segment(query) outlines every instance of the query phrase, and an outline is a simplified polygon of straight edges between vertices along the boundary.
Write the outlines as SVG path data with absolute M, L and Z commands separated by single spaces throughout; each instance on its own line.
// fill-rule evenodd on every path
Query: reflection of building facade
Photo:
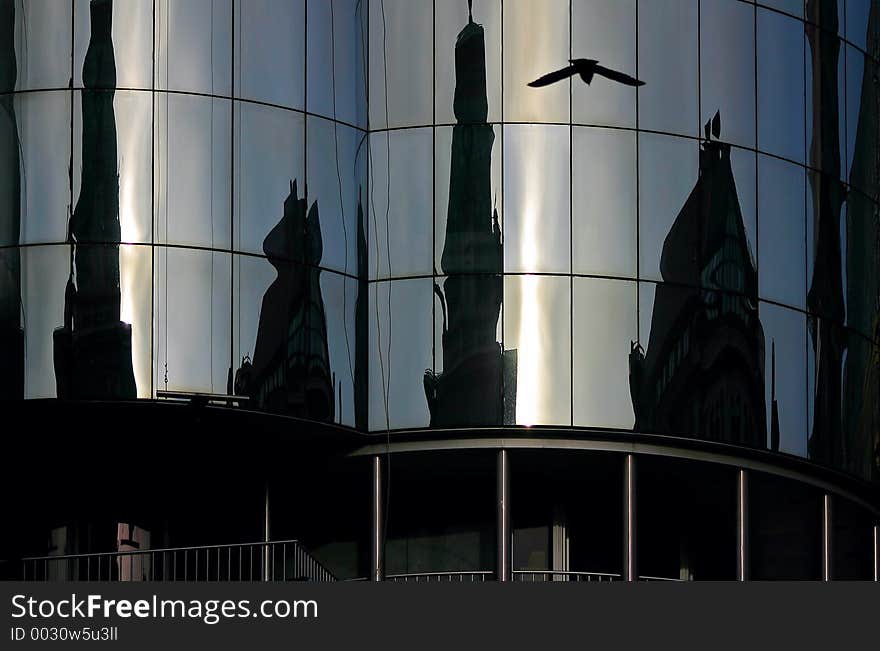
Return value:
M 492 210 L 491 187 L 491 156 L 495 138 L 492 125 L 486 124 L 488 109 L 486 90 L 485 44 L 483 28 L 471 19 L 458 36 L 455 49 L 456 84 L 454 106 L 457 123 L 453 130 L 449 199 L 444 246 L 441 261 L 442 272 L 447 275 L 442 291 L 435 285 L 442 312 L 443 373 L 427 371 L 424 380 L 425 394 L 429 404 L 432 426 L 477 425 L 496 425 L 513 422 L 509 416 L 515 413 L 515 352 L 504 352 L 496 339 L 503 292 L 503 253 L 498 212 Z
M 636 418 L 635 430 L 668 432 L 755 447 L 764 447 L 768 435 L 764 397 L 764 333 L 756 311 L 757 275 L 747 238 L 730 159 L 730 145 L 713 140 L 707 124 L 707 137 L 701 146 L 699 179 L 664 241 L 660 267 L 664 282 L 656 286 L 647 350 L 635 345 L 630 354 L 630 386 Z M 720 136 L 720 116 L 716 116 L 716 137 Z
M 264 240 L 264 253 L 279 275 L 267 290 L 263 298 L 253 362 L 238 373 L 236 392 L 250 396 L 256 408 L 274 413 L 332 421 L 334 414 L 334 383 L 329 364 L 326 317 L 320 284 L 320 266 L 323 248 L 317 202 L 308 208 L 306 199 L 298 196 L 296 182 L 291 182 L 289 195 L 285 201 L 283 217 Z
M 116 72 L 111 31 L 113 0 L 93 0 L 90 4 L 91 35 L 83 69 L 82 114 L 82 172 L 79 197 L 69 224 L 69 240 L 71 248 L 70 274 L 65 295 L 64 325 L 55 332 L 55 363 L 58 394 L 60 398 L 135 398 L 136 390 L 131 359 L 131 326 L 121 321 L 119 255 L 121 232 L 119 217 L 119 187 L 116 126 L 113 106 Z

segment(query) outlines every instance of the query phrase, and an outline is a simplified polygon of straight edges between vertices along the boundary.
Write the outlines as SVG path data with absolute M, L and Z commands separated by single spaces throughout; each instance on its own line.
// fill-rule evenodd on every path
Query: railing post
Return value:
M 372 481 L 372 504 L 371 537 L 370 576 L 372 581 L 384 581 L 384 521 L 383 517 L 384 511 L 382 489 L 383 480 L 382 473 L 382 459 L 380 455 L 374 455 L 371 459 Z
M 636 496 L 635 456 L 627 453 L 624 458 L 624 468 L 623 477 L 624 481 L 623 492 L 623 541 L 624 545 L 623 556 L 624 563 L 623 580 L 629 582 L 636 581 L 638 577 L 637 570 L 636 541 Z
M 263 570 L 263 581 L 267 583 L 270 579 L 269 561 L 270 559 L 270 508 L 269 483 L 267 479 L 264 486 L 264 547 Z
M 832 497 L 830 493 L 825 493 L 823 497 L 822 543 L 822 581 L 832 581 L 832 529 L 833 525 L 832 520 Z
M 507 449 L 500 449 L 497 454 L 497 469 L 496 473 L 497 485 L 496 489 L 497 509 L 497 580 L 504 582 L 509 581 L 511 577 L 511 558 L 510 495 L 509 460 Z
M 739 469 L 737 476 L 737 558 L 737 581 L 749 581 L 749 563 L 748 550 L 749 544 L 748 533 L 748 472 L 744 469 Z

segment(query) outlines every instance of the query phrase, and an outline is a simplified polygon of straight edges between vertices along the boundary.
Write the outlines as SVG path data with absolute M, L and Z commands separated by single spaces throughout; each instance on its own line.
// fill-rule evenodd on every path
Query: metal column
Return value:
M 832 581 L 832 497 L 829 493 L 825 493 L 823 501 L 822 540 L 822 581 Z
M 371 536 L 370 579 L 374 581 L 384 581 L 384 515 L 382 488 L 383 481 L 382 472 L 382 459 L 380 455 L 375 455 L 371 458 L 372 482 L 372 505 Z
M 628 582 L 636 581 L 638 577 L 637 572 L 636 543 L 636 495 L 635 458 L 633 454 L 626 454 L 624 459 L 623 528 L 623 541 L 624 545 L 623 554 L 624 567 L 623 576 L 624 580 Z
M 511 576 L 511 539 L 510 516 L 510 491 L 508 450 L 502 449 L 497 452 L 497 470 L 496 474 L 497 482 L 496 495 L 497 505 L 497 581 L 509 581 Z
M 739 469 L 737 476 L 737 558 L 737 581 L 749 581 L 749 564 L 748 549 L 749 545 L 748 534 L 748 472 L 744 469 Z

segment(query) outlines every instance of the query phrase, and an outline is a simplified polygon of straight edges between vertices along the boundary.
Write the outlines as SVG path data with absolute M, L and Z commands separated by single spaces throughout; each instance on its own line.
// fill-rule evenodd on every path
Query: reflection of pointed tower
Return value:
M 844 383 L 844 430 L 850 455 L 846 461 L 848 470 L 860 476 L 880 481 L 880 386 L 880 209 L 876 202 L 880 197 L 880 157 L 877 144 L 880 140 L 880 58 L 880 3 L 873 1 L 870 6 L 866 45 L 868 54 L 863 57 L 864 68 L 854 145 L 851 154 L 850 185 L 858 189 L 847 196 L 846 250 L 847 280 L 847 324 L 870 337 L 852 337 L 848 340 Z M 847 56 L 858 56 L 855 50 L 850 49 Z
M 359 188 L 359 195 L 357 217 L 357 266 L 358 290 L 355 308 L 355 350 L 354 379 L 354 400 L 355 424 L 357 428 L 364 430 L 368 427 L 368 356 L 369 336 L 368 313 L 368 299 L 369 293 L 367 248 L 364 223 L 364 212 Z
M 711 138 L 720 136 L 720 115 L 707 128 L 706 138 L 700 149 L 700 177 L 665 239 L 661 259 L 661 272 L 664 282 L 657 285 L 647 351 L 634 343 L 630 351 L 630 388 L 638 431 L 672 433 L 765 448 L 767 432 L 763 371 L 764 335 L 755 304 L 757 276 L 747 239 L 730 160 L 730 146 Z
M 131 358 L 131 326 L 120 321 L 120 292 L 119 243 L 121 239 L 115 117 L 113 105 L 116 74 L 111 30 L 113 5 L 111 0 L 90 0 L 91 34 L 83 68 L 82 115 L 82 171 L 80 193 L 69 227 L 69 241 L 73 250 L 73 266 L 65 300 L 65 324 L 54 333 L 56 385 L 59 398 L 135 398 L 136 391 Z
M 325 310 L 320 287 L 320 265 L 323 249 L 317 203 L 307 210 L 307 199 L 298 197 L 297 184 L 291 181 L 290 193 L 284 203 L 283 217 L 262 242 L 264 253 L 277 272 L 277 278 L 266 291 L 263 298 L 253 360 L 252 375 L 247 387 L 236 384 L 240 391 L 250 395 L 256 408 L 272 412 L 332 422 L 335 411 L 334 385 L 330 367 Z
M 846 344 L 843 330 L 836 325 L 844 322 L 845 314 L 842 281 L 840 229 L 841 210 L 845 197 L 845 188 L 839 180 L 841 171 L 839 132 L 838 77 L 839 40 L 837 34 L 837 0 L 807 0 L 807 19 L 823 26 L 822 30 L 809 21 L 805 27 L 812 55 L 813 94 L 810 164 L 824 173 L 809 174 L 813 203 L 813 240 L 814 256 L 813 273 L 807 298 L 807 306 L 812 315 L 809 321 L 815 359 L 813 419 L 809 442 L 809 458 L 840 468 L 844 467 L 847 454 L 841 434 L 841 387 L 843 354 Z
M 17 65 L 14 46 L 15 7 L 14 0 L 0 0 L 0 244 L 6 248 L 0 249 L 0 370 L 0 399 L 22 399 L 24 395 L 24 334 L 20 320 L 21 288 L 20 252 L 17 247 L 20 237 L 20 199 L 21 195 L 20 148 L 13 93 L 16 81 Z
M 442 272 L 447 275 L 442 292 L 435 286 L 443 312 L 443 374 L 425 373 L 424 384 L 433 426 L 478 425 L 497 425 L 504 422 L 506 413 L 514 413 L 511 403 L 515 394 L 510 367 L 515 357 L 503 352 L 496 335 L 503 293 L 501 231 L 497 213 L 493 214 L 491 202 L 491 157 L 494 140 L 493 126 L 487 124 L 488 106 L 486 87 L 484 28 L 470 20 L 458 36 L 455 49 L 456 82 L 454 107 L 457 123 L 453 128 L 449 198 L 445 239 L 441 262 Z

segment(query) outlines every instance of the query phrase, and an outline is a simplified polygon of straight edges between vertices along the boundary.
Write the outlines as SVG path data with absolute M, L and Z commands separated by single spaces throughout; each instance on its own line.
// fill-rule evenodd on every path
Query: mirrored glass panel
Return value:
M 863 56 L 849 46 L 846 50 L 847 76 L 847 166 L 845 170 L 846 177 L 852 185 L 875 199 L 880 201 L 880 174 L 875 154 L 877 135 L 880 130 L 880 110 L 877 105 L 880 100 L 880 86 L 876 81 L 880 76 L 880 64 L 872 58 Z
M 362 127 L 366 127 L 366 97 L 365 76 L 367 63 L 366 54 L 367 4 L 360 0 L 337 0 L 333 3 L 322 0 L 308 0 L 307 9 L 308 14 L 307 94 L 309 111 Z
M 748 147 L 755 147 L 755 8 L 750 4 L 725 0 L 701 0 L 700 11 L 700 65 L 701 119 L 704 124 L 718 112 L 723 120 L 723 140 Z
M 235 4 L 235 89 L 237 97 L 251 99 L 287 107 L 303 109 L 304 105 L 305 83 L 305 25 L 306 17 L 304 0 L 237 0 Z M 320 25 L 320 19 L 316 18 L 316 25 Z M 309 15 L 309 25 L 313 18 Z
M 762 302 L 759 309 L 765 336 L 764 365 L 766 411 L 768 416 L 767 446 L 770 450 L 782 452 L 802 457 L 808 457 L 807 348 L 807 323 L 804 313 Z
M 304 154 L 304 118 L 302 114 L 244 102 L 236 102 L 235 131 L 235 249 L 263 255 L 267 237 L 285 213 L 299 206 L 299 202 L 304 201 L 306 192 Z M 229 197 L 218 193 L 218 201 L 228 201 Z M 302 261 L 303 250 L 299 248 L 291 255 L 299 255 Z M 229 192 L 224 183 L 222 191 Z
M 4 18 L 14 24 L 15 51 L 17 67 L 16 90 L 27 90 L 55 88 L 68 88 L 71 77 L 71 30 L 72 6 L 70 2 L 60 2 L 56 0 L 30 0 L 23 2 L 19 0 L 9 4 L 13 10 Z
M 501 144 L 502 127 L 487 125 L 460 125 L 455 127 L 438 127 L 435 131 L 435 177 L 434 188 L 435 210 L 435 268 L 441 273 L 501 272 L 501 250 L 504 230 L 503 226 Z
M 677 260 L 694 258 L 693 243 L 689 238 L 679 245 L 685 251 L 664 255 L 664 250 L 673 225 L 680 214 L 685 213 L 686 202 L 692 205 L 698 174 L 698 144 L 691 140 L 651 134 L 639 134 L 639 278 L 657 280 L 675 280 L 677 267 L 673 263 Z M 664 257 L 669 257 L 669 264 L 664 266 Z
M 371 129 L 431 124 L 433 108 L 433 0 L 384 0 L 369 3 L 369 104 Z
M 560 73 L 558 80 L 547 79 L 548 85 L 536 88 L 527 85 L 549 73 L 567 68 L 571 59 L 570 40 L 569 2 L 565 0 L 522 0 L 505 5 L 503 13 L 504 29 L 504 55 L 503 78 L 504 121 L 569 122 L 570 85 L 568 73 Z
M 847 207 L 844 201 L 844 186 L 836 177 L 809 170 L 807 176 L 806 214 L 807 244 L 807 291 L 806 308 L 811 313 L 831 320 L 841 325 L 846 321 L 846 296 L 845 288 L 848 284 L 847 239 L 845 234 L 848 222 Z
M 592 278 L 574 278 L 573 283 L 573 374 L 572 381 L 574 426 L 632 429 L 634 422 L 634 413 L 630 395 L 630 377 L 629 354 L 633 342 L 638 341 L 637 310 L 637 286 L 635 282 L 611 281 Z
M 412 275 L 431 274 L 432 246 L 432 187 L 433 169 L 432 132 L 429 128 L 375 133 L 370 135 L 370 201 L 367 239 L 370 250 L 370 279 Z
M 94 3 L 89 0 L 74 0 L 75 29 L 74 38 L 74 85 L 83 86 L 83 68 L 89 44 L 101 36 L 103 25 L 109 20 L 112 51 L 115 67 L 116 88 L 148 89 L 152 87 L 153 65 L 153 2 L 149 0 L 116 0 L 111 3 L 105 2 Z
M 572 136 L 573 155 L 572 210 L 572 267 L 574 273 L 621 276 L 635 279 L 637 268 L 636 220 L 637 204 L 636 161 L 636 135 L 630 131 L 575 127 Z
M 348 423 L 352 421 L 353 393 L 346 337 L 350 332 L 350 342 L 355 343 L 354 311 L 356 295 L 343 293 L 343 276 L 281 258 L 273 249 L 268 259 L 254 256 L 236 256 L 234 310 L 236 359 L 232 379 L 234 393 L 248 397 L 248 408 L 280 414 L 328 422 L 341 422 L 343 404 L 348 404 Z M 272 245 L 283 246 L 284 235 L 280 229 L 272 234 Z M 356 289 L 356 283 L 351 280 L 351 288 Z
M 571 362 L 571 278 L 522 275 L 511 275 L 504 278 L 504 305 L 503 316 L 505 349 L 516 353 L 516 392 L 515 423 L 521 425 L 567 425 L 571 423 Z
M 516 395 L 516 354 L 503 348 L 501 311 L 504 281 L 501 275 L 469 273 L 435 278 L 434 295 L 434 373 L 425 376 L 425 392 L 431 415 L 431 427 L 494 426 L 512 422 Z
M 698 39 L 698 3 L 690 0 L 668 0 L 664 2 L 640 2 L 639 7 L 639 63 L 638 78 L 646 83 L 639 90 L 639 128 L 692 135 L 696 135 L 699 124 L 698 105 L 699 100 Z
M 880 441 L 877 433 L 880 429 L 880 414 L 878 414 L 876 397 L 880 391 L 880 370 L 876 361 L 880 352 L 880 341 L 868 339 L 848 330 L 843 368 L 842 418 L 843 422 L 840 432 L 844 440 L 843 446 L 846 451 L 843 460 L 843 469 L 860 477 L 874 481 L 880 480 L 880 460 L 875 452 Z M 811 377 L 815 376 L 815 353 L 813 353 L 811 363 Z
M 847 110 L 845 89 L 846 81 L 846 54 L 838 37 L 832 32 L 820 29 L 808 23 L 805 27 L 806 122 L 807 163 L 811 167 L 822 170 L 836 179 L 840 178 L 846 159 L 847 134 L 846 123 Z M 816 13 L 835 15 L 833 3 L 810 3 Z
M 876 299 L 880 291 L 880 269 L 876 263 L 877 243 L 880 236 L 880 224 L 876 218 L 880 208 L 859 191 L 851 191 L 847 196 L 845 211 L 846 219 L 843 246 L 846 253 L 845 265 L 843 270 L 847 321 L 848 325 L 869 338 L 880 341 L 880 302 Z
M 505 251 L 505 272 L 570 272 L 570 202 L 571 198 L 570 157 L 570 128 L 561 126 L 507 125 L 504 129 Z
M 155 130 L 155 233 L 157 242 L 229 249 L 231 241 L 230 222 L 231 105 L 230 101 L 176 94 L 167 94 L 157 99 Z
M 70 250 L 67 245 L 27 247 L 21 250 L 21 325 L 24 329 L 24 398 L 53 398 L 57 396 L 54 356 L 54 331 L 64 324 L 65 294 L 70 271 Z
M 849 333 L 841 326 L 828 319 L 810 315 L 807 320 L 808 330 L 808 453 L 810 459 L 823 465 L 843 470 L 859 466 L 857 449 L 849 447 L 856 442 L 851 436 L 852 432 L 843 430 L 845 421 L 844 414 L 844 392 L 851 394 L 844 385 L 844 364 L 848 363 L 847 346 Z
M 43 93 L 30 93 L 16 96 L 13 103 L 20 149 L 20 175 L 19 179 L 21 214 L 20 242 L 25 243 L 48 242 L 65 242 L 67 238 L 67 224 L 72 204 L 69 173 L 71 164 L 71 93 L 62 91 Z
M 331 121 L 307 116 L 307 175 L 310 200 L 317 201 L 321 216 L 321 225 L 323 233 L 323 247 L 322 266 L 357 276 L 359 255 L 366 256 L 366 221 L 368 206 L 367 186 L 365 173 L 368 154 L 365 132 Z
M 233 36 L 232 32 L 233 0 L 155 0 L 155 71 L 157 88 L 230 96 L 232 87 L 232 56 Z M 235 14 L 241 15 L 240 8 Z
M 459 1 L 435 3 L 435 124 L 452 124 L 462 121 L 481 121 L 496 122 L 501 119 L 501 0 L 479 0 L 473 4 L 473 14 L 468 14 L 468 3 Z M 480 104 L 485 96 L 485 115 L 473 116 L 455 114 L 466 109 L 456 104 L 457 93 L 461 93 L 461 100 L 465 101 L 476 94 Z
M 572 54 L 574 58 L 596 59 L 603 66 L 635 77 L 636 67 L 636 0 L 583 0 L 572 3 Z M 572 120 L 576 123 L 635 127 L 636 93 L 632 87 L 604 78 L 595 78 L 594 83 L 587 85 L 578 77 L 574 77 L 572 88 Z
M 873 0 L 846 0 L 846 39 L 864 51 L 869 51 L 869 42 L 876 47 L 880 18 L 877 14 L 878 10 Z
M 799 18 L 803 18 L 804 14 L 804 0 L 758 0 L 758 4 L 775 9 L 779 11 L 788 13 Z
M 640 283 L 640 325 L 639 344 L 631 347 L 629 358 L 631 393 L 635 411 L 635 431 L 650 431 L 760 448 L 765 447 L 767 428 L 764 389 L 764 359 L 765 335 L 754 299 L 738 294 L 665 284 Z
M 95 182 L 97 174 L 101 174 L 102 157 L 107 156 L 108 165 L 103 171 L 106 176 L 107 187 L 113 188 L 118 196 L 118 203 L 113 210 L 118 213 L 109 217 L 118 221 L 119 232 L 102 231 L 92 234 L 100 241 L 118 241 L 135 243 L 150 242 L 152 235 L 152 146 L 151 131 L 153 115 L 151 93 L 135 91 L 76 91 L 74 95 L 73 130 L 74 161 L 73 192 L 77 200 L 83 196 L 83 185 L 87 194 Z M 91 128 L 95 111 L 110 106 L 112 111 L 98 129 Z M 105 183 L 97 179 L 98 186 L 105 187 Z
M 433 368 L 432 341 L 432 279 L 410 280 L 371 283 L 369 287 L 370 341 L 369 368 L 369 427 L 372 432 L 388 429 L 427 427 L 431 419 L 425 392 L 424 375 Z
M 804 169 L 778 159 L 760 155 L 758 161 L 759 289 L 759 293 L 762 297 L 804 309 L 806 301 L 806 266 L 805 193 L 806 175 Z
M 758 149 L 804 163 L 806 154 L 805 137 L 805 113 L 804 28 L 803 23 L 780 13 L 758 9 L 757 20 Z
M 153 249 L 148 246 L 123 245 L 118 247 L 120 278 L 120 322 L 129 325 L 131 345 L 131 365 L 137 392 L 136 397 L 150 399 L 153 394 L 152 359 L 153 333 L 152 321 L 153 315 Z
M 194 392 L 226 393 L 232 362 L 232 263 L 230 254 L 162 247 L 155 250 L 154 364 L 155 390 L 174 390 Z

